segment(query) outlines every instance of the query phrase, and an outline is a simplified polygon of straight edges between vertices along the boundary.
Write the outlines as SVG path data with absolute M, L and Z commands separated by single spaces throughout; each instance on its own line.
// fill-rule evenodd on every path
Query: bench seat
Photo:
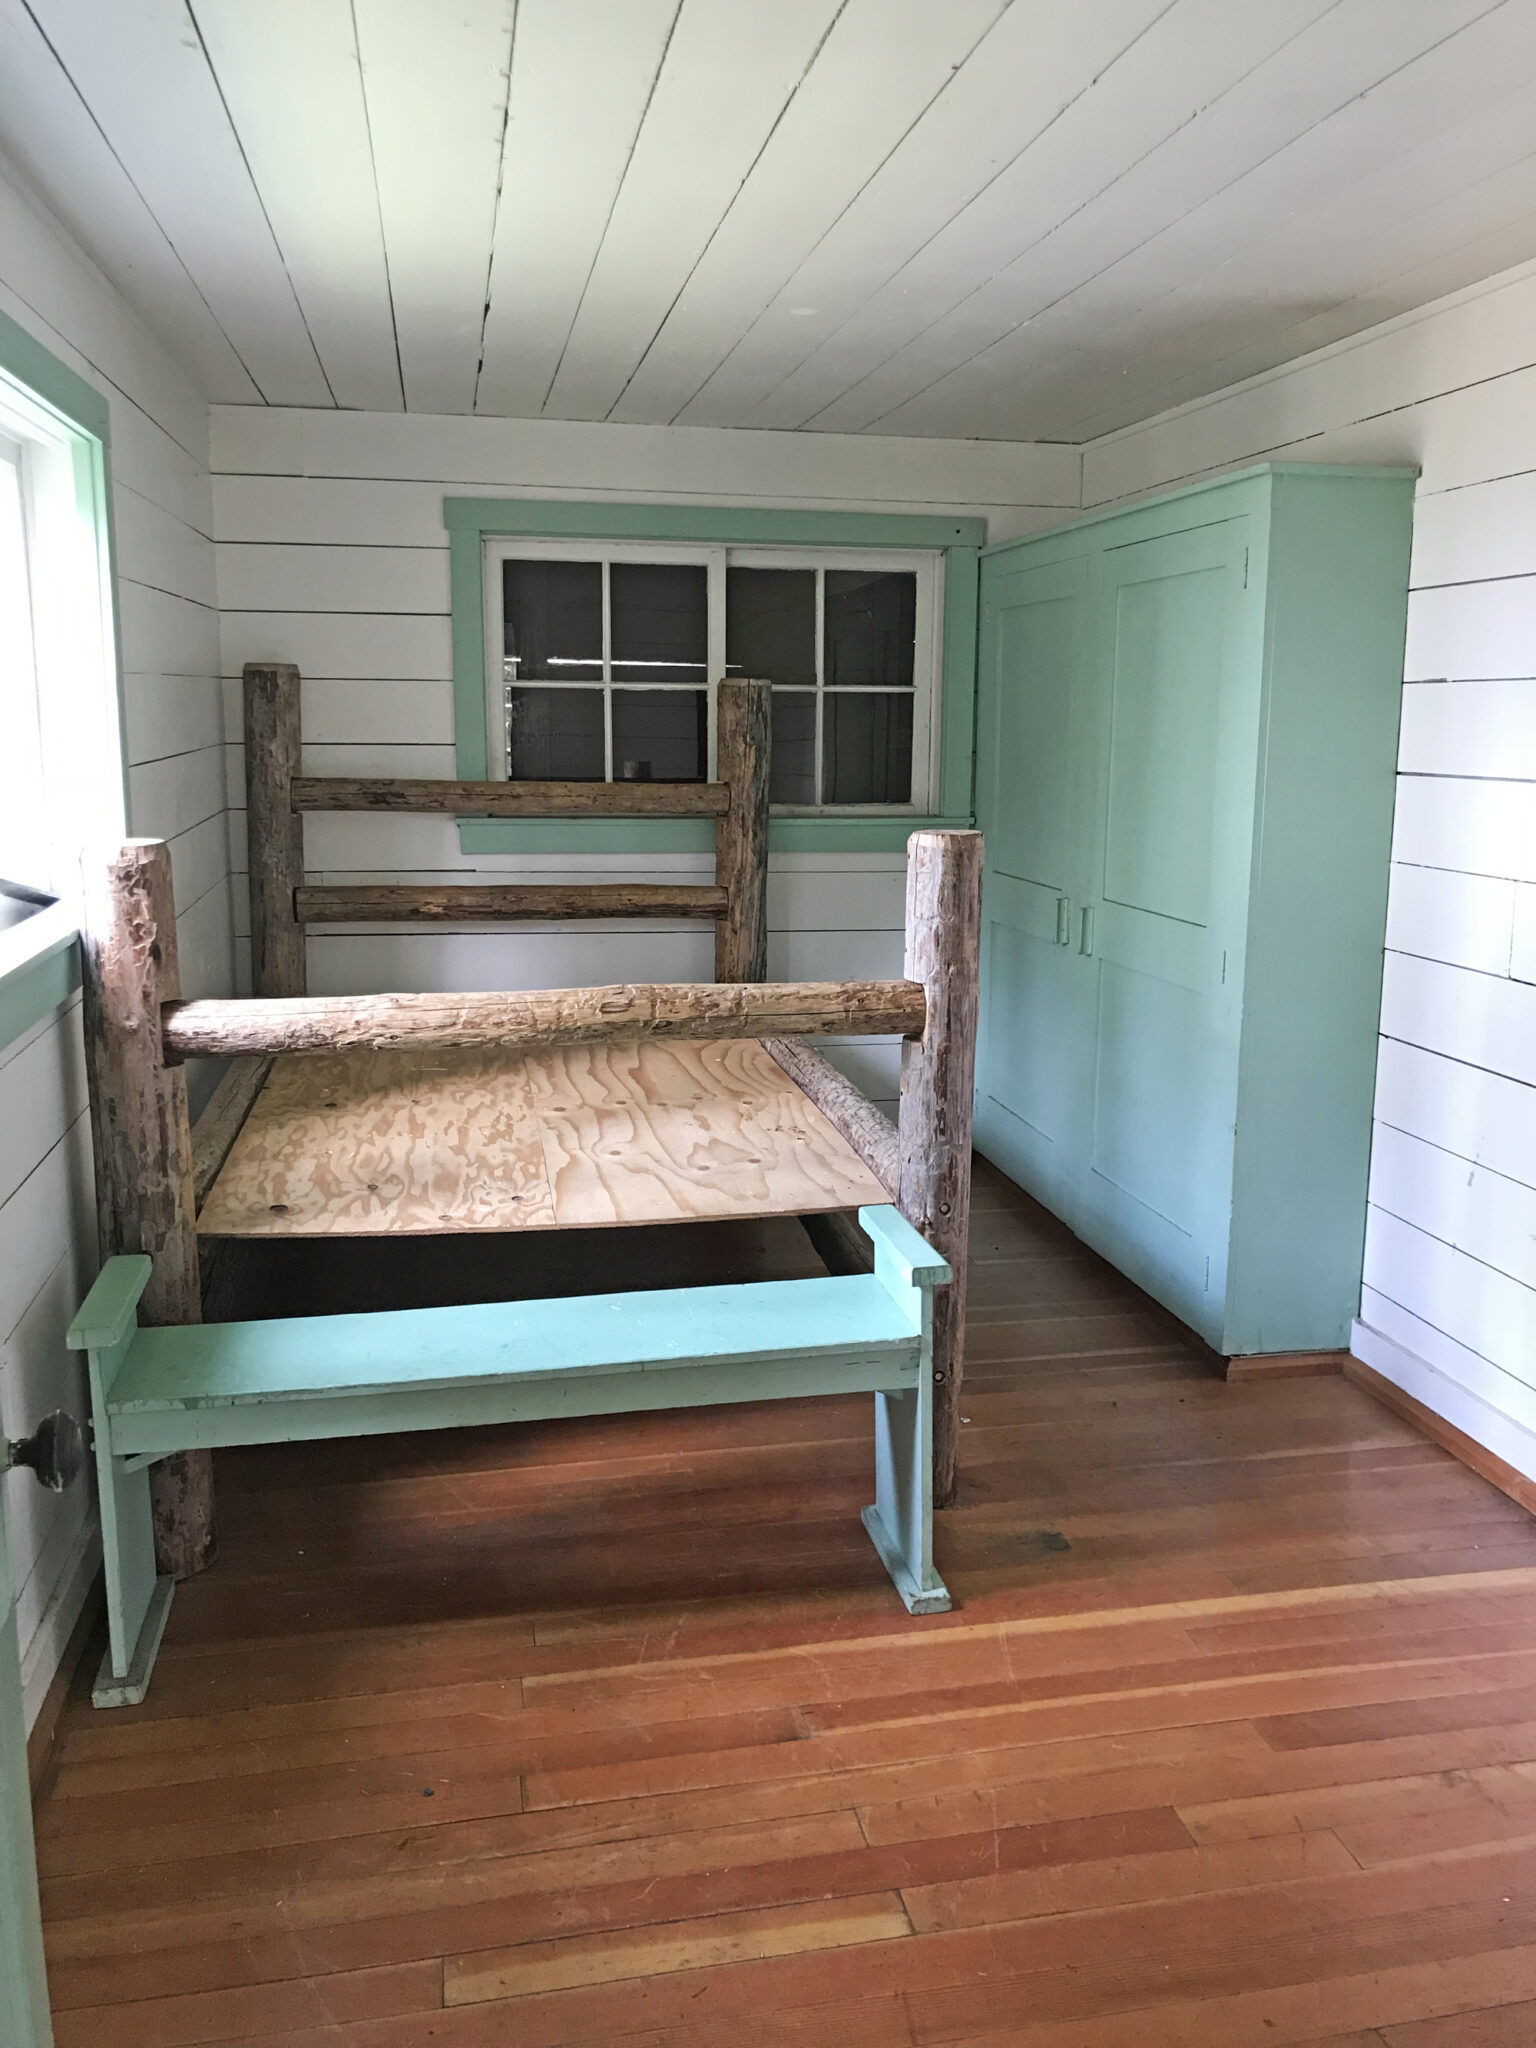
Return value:
M 927 1613 L 950 1605 L 931 1560 L 931 1293 L 950 1278 L 949 1268 L 895 1210 L 884 1205 L 859 1211 L 876 1251 L 875 1273 L 815 1279 L 140 1330 L 135 1311 L 152 1266 L 144 1256 L 109 1260 L 68 1333 L 71 1346 L 88 1352 L 108 1591 L 109 1651 L 95 1693 L 99 1705 L 141 1700 L 169 1607 L 170 1584 L 155 1577 L 147 1465 L 180 1450 L 857 1392 L 876 1395 L 876 1500 L 863 1519 L 908 1608 Z

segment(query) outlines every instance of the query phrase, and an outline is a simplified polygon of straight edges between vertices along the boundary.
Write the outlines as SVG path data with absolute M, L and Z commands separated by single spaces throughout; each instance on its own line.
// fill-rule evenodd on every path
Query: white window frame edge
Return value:
M 773 805 L 774 816 L 810 819 L 877 819 L 927 815 L 939 779 L 942 718 L 945 557 L 942 550 L 729 543 L 623 541 L 485 534 L 482 538 L 482 594 L 484 625 L 487 764 L 495 780 L 505 779 L 502 692 L 504 687 L 502 589 L 498 566 L 508 559 L 686 563 L 705 566 L 708 574 L 708 774 L 716 772 L 716 684 L 725 676 L 725 567 L 829 568 L 879 568 L 915 573 L 913 784 L 911 800 L 901 805 Z M 604 666 L 608 665 L 606 606 Z M 605 708 L 605 748 L 609 741 Z

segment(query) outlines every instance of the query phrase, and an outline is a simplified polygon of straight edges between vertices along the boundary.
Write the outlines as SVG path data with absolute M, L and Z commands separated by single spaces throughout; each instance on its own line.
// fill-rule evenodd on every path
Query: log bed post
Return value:
M 301 774 L 300 671 L 291 664 L 246 665 L 243 672 L 249 880 L 251 916 L 252 987 L 256 997 L 299 997 L 307 991 L 304 931 L 297 917 L 296 893 L 303 884 L 303 822 L 294 805 L 294 784 Z
M 181 995 L 169 848 L 161 841 L 129 840 L 91 885 L 82 942 L 85 1047 L 89 1080 L 99 1242 L 102 1259 L 124 1253 L 148 1253 L 155 1263 L 141 1304 L 145 1321 L 165 1326 L 198 1323 L 201 1313 L 192 1149 L 184 1068 L 165 1064 L 161 1055 L 161 1005 Z M 212 1562 L 215 1546 L 211 1452 L 194 1449 L 166 1458 L 153 1468 L 150 1480 L 158 1569 L 176 1580 L 193 1576 Z
M 905 975 L 924 986 L 927 999 L 926 1025 L 920 1037 L 905 1040 L 902 1047 L 898 1203 L 901 1213 L 953 1267 L 954 1281 L 934 1296 L 934 1505 L 951 1505 L 955 1496 L 966 1291 L 983 836 L 975 831 L 915 833 L 908 843 Z
M 767 979 L 766 884 L 768 858 L 771 687 L 767 681 L 727 677 L 717 688 L 717 777 L 730 788 L 729 808 L 716 820 L 716 883 L 727 891 L 727 902 L 716 923 L 715 980 L 721 983 L 763 982 Z

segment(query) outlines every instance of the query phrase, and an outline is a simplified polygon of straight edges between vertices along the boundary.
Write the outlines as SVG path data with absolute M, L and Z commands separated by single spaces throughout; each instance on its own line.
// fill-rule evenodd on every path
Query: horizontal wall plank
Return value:
M 1379 1050 L 1375 1114 L 1378 1124 L 1398 1128 L 1466 1161 L 1478 1163 L 1506 1176 L 1536 1186 L 1536 1088 L 1468 1063 L 1395 1040 L 1383 1040 Z
M 1509 973 L 1516 884 L 1508 880 L 1468 875 L 1440 869 L 1395 865 L 1391 873 L 1386 936 L 1387 948 L 1493 974 Z
M 1536 781 L 1536 681 L 1522 680 L 1414 683 L 1404 688 L 1399 760 L 1404 773 Z M 1536 669 L 1536 647 L 1526 653 L 1527 664 Z
M 1531 678 L 1536 669 L 1536 575 L 1415 591 L 1410 598 L 1405 673 L 1409 681 L 1447 677 L 1452 679 Z
M 1536 1188 L 1480 1167 L 1401 1131 L 1383 1125 L 1376 1130 L 1371 1167 L 1370 1198 L 1377 1207 L 1439 1240 L 1456 1246 L 1476 1246 L 1479 1259 L 1529 1288 L 1536 1289 Z M 1535 1159 L 1525 1166 L 1527 1181 L 1536 1179 Z
M 452 676 L 449 622 L 446 617 L 367 615 L 332 615 L 310 612 L 245 612 L 225 610 L 221 615 L 222 673 L 233 678 L 249 663 L 291 662 L 308 676 L 350 678 L 363 674 L 381 678 L 445 680 Z
M 1388 954 L 1385 964 L 1381 1027 L 1384 1034 L 1531 1085 L 1536 1085 L 1536 987 L 1400 954 Z
M 1528 783 L 1410 775 L 1399 778 L 1394 827 L 1393 858 L 1399 862 L 1517 880 L 1536 881 L 1536 809 Z
M 450 606 L 447 537 L 443 532 L 436 547 L 396 547 L 221 543 L 216 550 L 219 600 L 224 608 L 237 611 L 448 614 Z
M 1373 1207 L 1366 1233 L 1365 1282 L 1372 1290 L 1405 1306 L 1410 1304 L 1416 1316 L 1527 1387 L 1536 1401 L 1536 1291 L 1406 1222 Z
M 1533 418 L 1532 443 L 1527 452 L 1531 467 L 1521 473 L 1438 493 L 1419 492 L 1415 508 L 1412 574 L 1414 586 L 1451 584 L 1500 577 L 1536 574 L 1536 422 Z M 1505 442 L 1495 459 L 1503 465 L 1522 456 Z

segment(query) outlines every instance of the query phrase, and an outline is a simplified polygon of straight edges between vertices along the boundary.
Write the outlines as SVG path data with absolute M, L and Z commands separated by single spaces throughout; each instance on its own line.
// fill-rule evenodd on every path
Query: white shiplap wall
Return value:
M 1363 1305 L 1353 1347 L 1360 1357 L 1528 1476 L 1536 1476 L 1536 266 L 1525 266 L 1264 378 L 1089 446 L 1084 455 L 1084 503 L 1092 507 L 1261 458 L 1420 463 Z
M 239 673 L 249 659 L 291 659 L 302 669 L 305 760 L 313 773 L 454 774 L 445 493 L 985 515 L 995 538 L 1057 522 L 1077 507 L 1077 451 L 1016 445 L 222 407 L 213 410 L 214 497 L 237 920 L 246 933 Z M 400 988 L 573 986 L 628 979 L 706 979 L 713 969 L 709 927 L 628 923 L 420 932 L 353 927 L 310 936 L 310 987 L 319 994 Z M 886 974 L 900 969 L 904 855 L 777 856 L 770 877 L 770 973 L 812 978 Z M 309 871 L 330 880 L 520 874 L 539 879 L 707 875 L 708 862 L 682 855 L 643 863 L 593 857 L 465 858 L 451 820 L 317 817 L 306 822 Z M 876 1099 L 895 1098 L 894 1050 L 866 1044 L 838 1052 Z
M 174 862 L 183 982 L 189 992 L 228 992 L 232 975 L 232 940 L 207 442 L 207 405 L 149 330 L 20 182 L 0 168 L 0 307 L 111 401 L 112 484 L 133 831 L 168 837 Z M 84 1410 L 83 1376 L 62 1335 L 97 1262 L 78 997 L 0 1053 L 0 1430 L 19 1435 L 54 1405 Z M 51 1496 L 20 1474 L 0 1482 L 16 1587 L 29 1712 L 40 1702 L 95 1568 L 96 1540 L 87 1487 Z

